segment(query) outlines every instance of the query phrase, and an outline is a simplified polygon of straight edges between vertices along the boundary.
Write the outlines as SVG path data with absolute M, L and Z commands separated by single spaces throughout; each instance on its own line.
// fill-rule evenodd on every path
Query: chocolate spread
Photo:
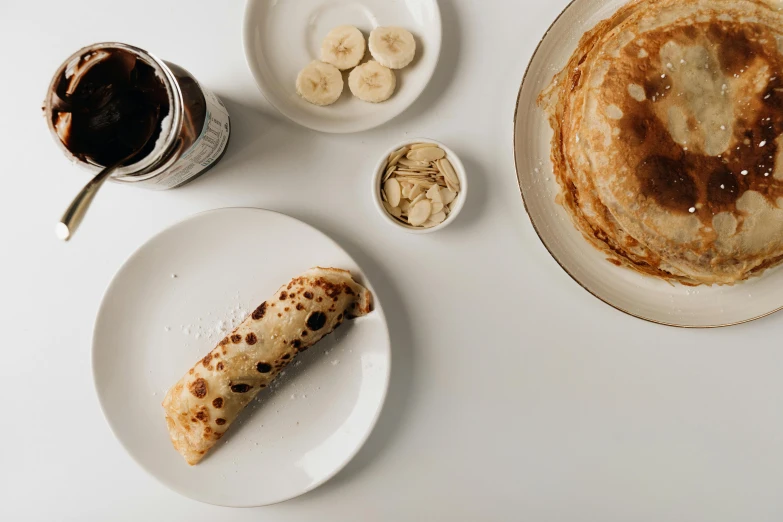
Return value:
M 65 78 L 65 72 L 52 93 L 52 121 L 63 144 L 75 156 L 82 160 L 104 166 L 118 162 L 136 152 L 135 158 L 142 158 L 151 152 L 161 131 L 161 122 L 170 112 L 167 89 L 152 67 L 129 52 L 119 49 L 107 49 L 94 52 L 82 58 L 70 78 Z M 155 129 L 150 137 L 150 129 L 153 122 Z

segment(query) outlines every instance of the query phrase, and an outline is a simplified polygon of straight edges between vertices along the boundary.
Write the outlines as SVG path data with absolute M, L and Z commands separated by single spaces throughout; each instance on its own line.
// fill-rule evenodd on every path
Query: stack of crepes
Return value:
M 569 212 L 578 229 L 615 264 L 628 266 L 640 272 L 689 285 L 737 283 L 783 261 L 783 98 L 783 13 L 780 1 L 742 0 L 635 0 L 584 35 L 569 62 L 540 95 L 539 102 L 547 112 L 554 132 L 551 156 L 561 191 L 557 199 Z

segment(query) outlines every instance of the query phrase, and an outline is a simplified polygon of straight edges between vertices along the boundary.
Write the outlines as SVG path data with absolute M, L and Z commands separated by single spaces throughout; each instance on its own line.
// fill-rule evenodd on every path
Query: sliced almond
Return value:
M 413 183 L 402 181 L 400 182 L 401 186 L 401 197 L 410 199 L 410 195 L 411 191 L 413 188 Z
M 444 204 L 447 205 L 453 201 L 456 197 L 457 193 L 448 189 L 441 189 L 441 199 Z
M 412 200 L 411 201 L 411 209 L 418 203 L 423 200 L 426 199 L 424 193 L 421 193 Z
M 411 204 L 410 200 L 406 199 L 402 199 L 400 203 L 399 208 L 401 209 L 402 213 L 406 213 L 409 211 Z
M 383 202 L 388 202 L 388 198 L 385 191 L 382 188 L 381 193 L 381 195 Z
M 437 161 L 438 167 L 443 174 L 445 178 L 451 181 L 453 185 L 459 186 L 459 179 L 450 161 L 446 158 L 442 158 Z
M 430 167 L 430 163 L 427 161 L 422 161 L 414 160 L 406 158 L 400 158 L 397 164 L 413 168 L 426 167 Z
M 418 185 L 422 185 L 422 191 L 426 192 L 427 189 L 423 186 L 424 182 L 421 180 L 417 180 L 414 178 L 410 179 L 408 179 L 407 182 L 412 184 L 412 188 L 409 194 L 408 195 L 408 199 L 412 199 L 418 195 L 418 191 L 415 191 L 415 187 Z
M 444 206 L 442 202 L 438 201 L 433 201 L 432 204 L 432 213 L 434 214 L 440 212 L 444 209 Z
M 402 183 L 404 181 L 411 183 L 418 183 L 422 181 L 426 181 L 430 179 L 430 176 L 424 175 L 420 176 L 413 172 L 401 172 L 395 171 L 394 177 Z
M 383 178 L 383 182 L 387 181 L 392 175 L 394 173 L 395 167 L 393 166 L 389 166 L 386 170 L 385 174 Z
M 401 187 L 398 181 L 394 178 L 389 178 L 384 185 L 384 189 L 388 198 L 388 202 L 392 207 L 396 207 L 399 205 L 401 197 Z
M 388 160 L 391 161 L 391 159 L 399 153 L 404 151 L 406 154 L 409 149 L 411 148 L 408 146 L 402 146 L 394 151 L 389 155 Z
M 410 193 L 409 199 L 413 200 L 419 196 L 419 195 L 423 195 L 423 189 L 421 185 L 416 183 Z
M 406 170 L 396 169 L 395 172 L 397 176 L 420 176 L 424 177 L 429 176 L 429 173 L 417 171 L 418 170 Z
M 441 202 L 442 202 L 442 200 L 439 187 L 436 186 L 438 185 L 433 185 L 433 186 L 429 188 L 426 194 L 426 197 L 434 202 L 436 201 Z
M 411 207 L 408 218 L 409 223 L 413 226 L 420 226 L 425 223 L 430 216 L 432 207 L 430 201 L 425 199 L 423 199 Z
M 455 193 L 459 191 L 459 186 L 452 183 L 452 181 L 448 178 L 445 179 L 446 186 L 447 188 Z
M 401 158 L 405 156 L 410 149 L 406 146 L 404 146 L 394 152 L 389 156 L 388 163 L 389 166 L 395 165 Z
M 384 207 L 388 213 L 397 218 L 401 217 L 401 209 L 398 207 L 392 207 L 389 203 L 384 201 L 383 203 Z
M 410 160 L 425 162 L 435 161 L 445 157 L 445 151 L 434 145 L 429 147 L 424 147 L 411 150 L 405 156 Z
M 442 211 L 438 211 L 440 212 L 433 212 L 430 216 L 427 221 L 427 223 L 431 223 L 434 225 L 433 226 L 441 223 L 445 220 L 446 216 L 446 214 Z
M 417 143 L 409 146 L 409 149 L 412 150 L 436 146 L 435 144 L 429 143 Z

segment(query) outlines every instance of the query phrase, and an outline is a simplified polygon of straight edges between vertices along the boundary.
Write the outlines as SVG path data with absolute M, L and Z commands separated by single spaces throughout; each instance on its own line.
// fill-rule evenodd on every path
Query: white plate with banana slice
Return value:
M 260 90 L 269 102 L 284 115 L 299 124 L 318 131 L 333 133 L 347 133 L 367 130 L 383 124 L 401 113 L 417 99 L 432 77 L 440 54 L 442 28 L 438 0 L 407 0 L 403 3 L 384 0 L 248 0 L 244 23 L 244 44 L 247 61 Z

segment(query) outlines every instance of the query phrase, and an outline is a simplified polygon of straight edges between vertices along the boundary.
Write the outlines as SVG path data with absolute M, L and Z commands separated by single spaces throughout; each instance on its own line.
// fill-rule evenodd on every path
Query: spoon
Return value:
M 143 150 L 152 137 L 156 128 L 157 117 L 149 117 L 147 123 L 147 135 L 140 147 L 133 147 L 133 152 L 113 164 L 106 167 L 91 179 L 76 196 L 69 206 L 56 226 L 55 233 L 59 239 L 67 241 L 71 238 L 79 226 L 91 203 L 98 191 L 115 170 L 128 163 Z

